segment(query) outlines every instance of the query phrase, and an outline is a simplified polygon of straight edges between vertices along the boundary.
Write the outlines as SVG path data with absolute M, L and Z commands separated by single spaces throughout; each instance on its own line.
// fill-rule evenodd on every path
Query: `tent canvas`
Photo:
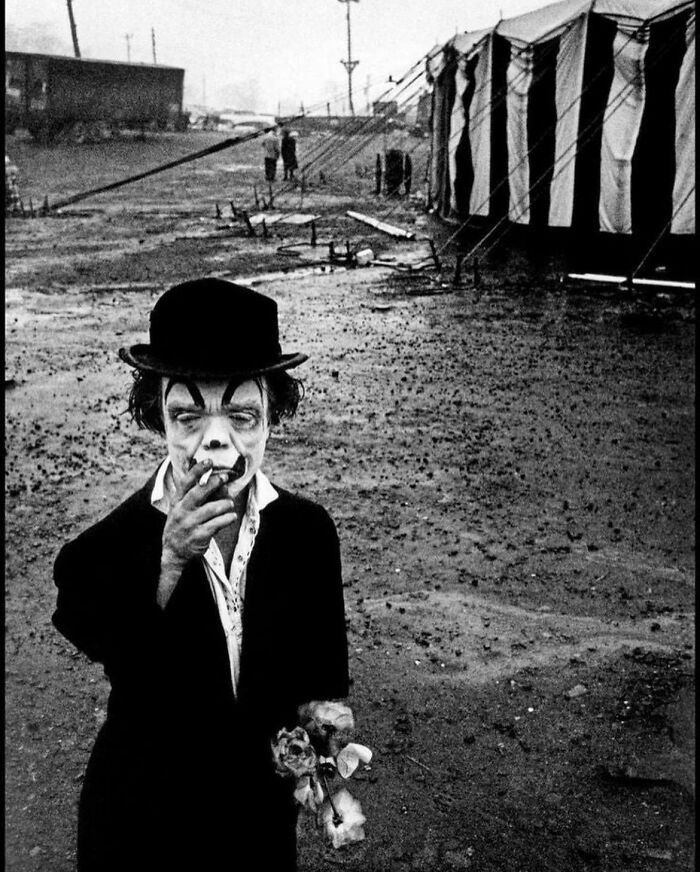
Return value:
M 615 234 L 695 234 L 694 176 L 695 164 L 695 12 L 691 0 L 563 0 L 537 10 L 499 23 L 491 29 L 459 34 L 431 56 L 426 70 L 433 87 L 430 186 L 432 202 L 443 217 L 463 221 L 475 215 L 524 225 L 562 227 Z

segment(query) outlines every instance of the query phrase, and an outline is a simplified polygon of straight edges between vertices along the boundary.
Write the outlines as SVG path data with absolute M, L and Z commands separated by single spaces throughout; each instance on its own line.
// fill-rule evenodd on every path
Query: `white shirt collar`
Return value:
M 167 514 L 170 506 L 169 494 L 166 485 L 166 477 L 172 464 L 169 455 L 161 464 L 157 472 L 151 496 L 151 504 L 165 514 Z M 258 469 L 253 479 L 250 499 L 252 499 L 258 511 L 262 511 L 265 507 L 278 498 L 278 493 L 264 473 Z

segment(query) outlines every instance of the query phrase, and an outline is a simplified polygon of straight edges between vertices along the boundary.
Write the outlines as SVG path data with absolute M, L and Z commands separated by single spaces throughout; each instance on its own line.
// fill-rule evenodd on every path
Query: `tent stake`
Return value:
M 311 221 L 311 238 L 310 243 L 312 247 L 317 247 L 317 238 L 315 221 Z
M 434 261 L 437 270 L 440 271 L 442 270 L 442 266 L 436 249 L 435 244 L 431 237 L 428 241 L 431 249 L 432 257 Z
M 261 223 L 262 225 L 262 235 L 265 239 L 269 238 L 269 234 L 265 218 L 263 218 Z
M 215 206 L 216 212 L 216 218 L 221 220 L 222 216 L 221 210 L 218 203 L 219 202 L 217 202 Z
M 462 254 L 458 254 L 456 258 L 455 269 L 453 280 L 453 286 L 457 287 L 460 283 L 461 279 L 461 273 L 462 263 L 466 255 Z
M 254 200 L 256 208 L 260 209 L 260 201 L 258 195 L 257 187 L 254 183 L 253 188 Z
M 252 237 L 256 236 L 255 230 L 250 220 L 249 215 L 247 211 L 244 210 L 240 213 L 246 225 L 248 233 L 248 236 Z

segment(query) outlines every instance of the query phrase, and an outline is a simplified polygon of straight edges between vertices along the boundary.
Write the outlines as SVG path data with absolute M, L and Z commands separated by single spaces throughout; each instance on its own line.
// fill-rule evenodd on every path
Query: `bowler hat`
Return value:
M 276 301 L 249 288 L 222 279 L 204 278 L 179 284 L 166 291 L 156 302 L 150 315 L 149 344 L 138 344 L 119 350 L 119 356 L 128 364 L 139 369 L 161 374 L 208 378 L 252 377 L 297 366 L 309 358 L 302 353 L 282 354 L 279 341 Z

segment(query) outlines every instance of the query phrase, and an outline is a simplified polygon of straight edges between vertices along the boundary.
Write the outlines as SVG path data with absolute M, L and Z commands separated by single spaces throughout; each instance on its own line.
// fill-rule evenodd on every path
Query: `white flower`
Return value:
M 362 812 L 361 804 L 344 788 L 332 796 L 333 805 L 328 799 L 324 804 L 319 813 L 320 821 L 324 828 L 326 835 L 335 849 L 339 848 L 345 845 L 361 841 L 365 838 L 363 826 L 366 820 Z
M 308 715 L 310 720 L 314 721 L 317 725 L 330 727 L 338 731 L 351 730 L 354 728 L 354 719 L 352 711 L 350 707 L 343 703 L 332 701 L 312 701 L 308 703 Z
M 300 727 L 296 727 L 291 731 L 283 729 L 278 732 L 276 740 L 272 745 L 272 751 L 276 770 L 280 775 L 297 778 L 314 773 L 317 765 L 317 756 L 311 744 L 307 733 Z
M 338 752 L 349 740 L 354 729 L 354 718 L 351 708 L 343 703 L 332 701 L 312 701 L 300 707 L 298 712 L 300 724 L 306 729 L 317 751 L 324 756 L 335 756 Z
M 336 758 L 336 764 L 339 774 L 345 779 L 349 778 L 357 768 L 360 762 L 364 764 L 368 764 L 372 758 L 372 751 L 367 747 L 363 745 L 355 743 L 348 743 L 338 754 Z
M 294 798 L 302 807 L 307 809 L 312 812 L 317 812 L 323 800 L 324 795 L 320 784 L 314 776 L 305 776 L 297 780 L 297 785 L 294 794 Z

